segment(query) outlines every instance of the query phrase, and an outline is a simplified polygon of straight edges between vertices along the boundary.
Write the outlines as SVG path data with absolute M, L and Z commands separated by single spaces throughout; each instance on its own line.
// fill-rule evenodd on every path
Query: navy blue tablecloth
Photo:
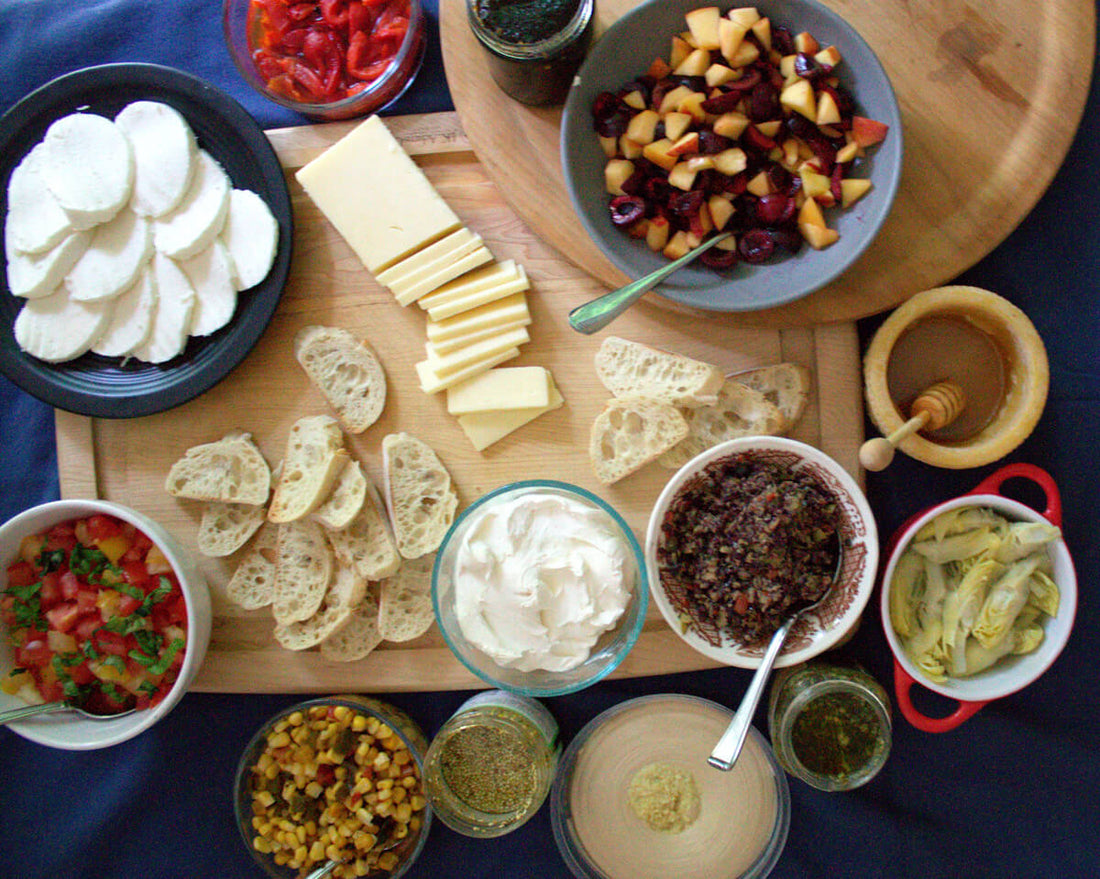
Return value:
M 1095 536 L 1100 486 L 1100 201 L 1095 194 L 1100 143 L 1100 88 L 1094 80 L 1083 124 L 1063 167 L 1040 204 L 994 253 L 957 279 L 1002 293 L 1029 314 L 1046 342 L 1051 362 L 1051 394 L 1043 419 L 1033 436 L 1007 460 L 1036 463 L 1051 472 L 1062 489 L 1068 538 L 1082 587 L 1077 623 L 1068 647 L 1047 674 L 1026 690 L 992 703 L 958 730 L 941 736 L 917 732 L 896 713 L 894 753 L 880 777 L 853 794 L 824 794 L 791 779 L 793 810 L 789 840 L 774 877 L 892 877 L 1099 877 L 1100 699 L 1095 681 L 1100 631 L 1093 595 L 1100 576 L 1100 543 Z M 100 752 L 71 753 L 39 747 L 0 729 L 0 878 L 258 877 L 233 823 L 231 789 L 236 761 L 249 736 L 269 715 L 298 697 L 189 694 L 166 720 L 134 741 Z M 93 64 L 117 61 L 157 61 L 203 77 L 234 96 L 267 129 L 306 121 L 263 100 L 246 87 L 223 48 L 218 0 L 0 0 L 0 112 L 56 75 Z M 445 879 L 567 877 L 553 841 L 547 806 L 528 825 L 500 840 L 472 841 L 436 824 L 412 876 Z M 58 496 L 51 410 L 0 378 L 0 517 Z M 747 671 L 723 670 L 602 683 L 584 692 L 547 701 L 568 740 L 594 715 L 628 697 L 655 692 L 685 692 L 736 706 L 748 682 Z M 868 492 L 881 531 L 887 535 L 914 511 L 966 491 L 995 468 L 957 472 L 937 470 L 900 456 L 887 472 L 868 477 Z M 431 44 L 420 79 L 388 113 L 399 114 L 451 109 L 439 51 L 435 2 L 431 1 Z M 389 694 L 432 735 L 467 695 L 463 693 Z M 891 680 L 890 658 L 874 608 L 848 649 L 883 682 Z M 865 341 L 882 318 L 860 322 Z M 946 712 L 946 705 L 929 700 L 926 710 Z

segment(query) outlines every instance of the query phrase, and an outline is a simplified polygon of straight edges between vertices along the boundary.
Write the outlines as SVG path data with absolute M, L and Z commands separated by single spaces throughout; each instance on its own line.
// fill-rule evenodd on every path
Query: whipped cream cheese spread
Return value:
M 456 555 L 454 581 L 456 616 L 466 639 L 502 666 L 522 670 L 568 671 L 585 661 L 602 633 L 614 627 L 627 606 L 637 573 L 629 547 L 606 511 L 575 498 L 553 492 L 533 491 L 477 510 Z

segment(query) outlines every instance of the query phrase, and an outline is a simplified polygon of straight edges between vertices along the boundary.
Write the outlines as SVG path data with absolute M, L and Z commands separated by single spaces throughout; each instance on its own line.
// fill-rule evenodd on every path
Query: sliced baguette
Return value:
M 249 550 L 238 564 L 226 587 L 226 592 L 228 599 L 245 610 L 253 610 L 269 606 L 273 602 L 275 571 L 277 552 L 277 538 L 278 526 L 264 521 L 257 533 Z
M 611 399 L 594 422 L 590 433 L 589 456 L 597 477 L 603 484 L 611 484 L 636 471 L 685 439 L 690 434 L 687 422 L 679 409 L 667 403 L 644 397 L 628 397 Z
M 371 581 L 378 581 L 390 576 L 397 571 L 401 564 L 401 557 L 398 552 L 382 502 L 373 484 L 367 479 L 364 501 L 358 513 L 344 529 L 329 532 L 329 537 L 338 561 L 342 564 L 353 568 L 364 578 Z
M 274 633 L 275 639 L 285 648 L 298 651 L 308 649 L 319 644 L 336 632 L 349 621 L 354 610 L 363 600 L 367 591 L 367 582 L 361 578 L 350 568 L 338 566 L 316 612 L 308 618 L 287 624 L 280 623 L 275 626 Z
M 352 612 L 348 620 L 320 643 L 320 654 L 329 661 L 349 662 L 362 659 L 375 649 L 383 640 L 379 626 L 379 600 L 377 588 L 370 588 L 365 598 Z
M 718 390 L 725 379 L 719 367 L 681 355 L 663 351 L 610 335 L 603 342 L 595 357 L 596 372 L 601 382 L 617 397 L 646 397 L 675 406 L 691 408 L 716 403 Z
M 340 472 L 328 497 L 311 516 L 327 529 L 336 531 L 347 527 L 358 514 L 365 501 L 367 490 L 367 480 L 363 473 L 359 462 L 349 459 Z
M 431 582 L 435 553 L 406 561 L 395 574 L 381 582 L 378 623 L 381 635 L 386 641 L 403 642 L 415 639 L 428 631 L 435 619 L 431 593 Z
M 271 479 L 270 468 L 248 432 L 234 431 L 217 441 L 192 447 L 171 467 L 166 480 L 166 489 L 172 496 L 205 501 L 217 501 L 263 505 L 269 497 Z
M 222 557 L 230 555 L 245 545 L 265 521 L 266 512 L 262 506 L 214 501 L 206 504 L 203 510 L 197 537 L 197 545 L 200 552 L 209 557 Z
M 284 626 L 310 618 L 319 608 L 332 579 L 334 564 L 333 552 L 320 525 L 307 519 L 282 524 L 278 531 L 273 598 L 273 613 L 277 623 Z
M 453 521 L 458 499 L 449 473 L 436 454 L 426 443 L 406 432 L 384 436 L 382 446 L 386 504 L 394 530 L 398 551 L 405 559 L 413 559 L 436 551 Z
M 796 363 L 786 362 L 752 370 L 734 375 L 734 379 L 761 393 L 781 411 L 788 428 L 797 422 L 806 408 L 812 385 L 812 375 L 809 369 Z
M 296 357 L 311 380 L 321 391 L 335 411 L 342 424 L 350 433 L 361 433 L 378 419 L 384 408 L 387 390 L 385 374 L 380 362 L 368 344 L 343 328 L 316 326 L 308 326 L 299 331 L 294 342 Z
M 336 480 L 349 458 L 344 446 L 343 434 L 336 420 L 328 415 L 302 417 L 293 424 L 289 433 L 282 471 L 268 513 L 269 521 L 283 523 L 299 520 L 316 510 L 327 498 Z

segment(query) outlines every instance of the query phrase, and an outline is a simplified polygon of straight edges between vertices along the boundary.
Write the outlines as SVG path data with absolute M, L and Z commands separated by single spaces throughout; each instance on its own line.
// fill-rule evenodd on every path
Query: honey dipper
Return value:
M 953 381 L 945 379 L 932 385 L 917 396 L 910 407 L 910 419 L 887 437 L 878 437 L 867 441 L 860 447 L 859 460 L 865 469 L 873 471 L 883 470 L 891 463 L 896 448 L 901 441 L 926 427 L 930 430 L 937 430 L 951 423 L 961 414 L 966 404 L 966 397 L 961 387 Z

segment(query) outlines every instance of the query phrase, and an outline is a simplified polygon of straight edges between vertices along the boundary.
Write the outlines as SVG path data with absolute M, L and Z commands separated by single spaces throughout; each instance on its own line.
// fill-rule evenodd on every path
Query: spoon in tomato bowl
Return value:
M 32 716 L 56 713 L 63 711 L 73 711 L 89 719 L 99 721 L 113 720 L 133 713 L 136 708 L 110 714 L 97 714 L 83 710 L 64 701 L 30 705 L 6 711 L 0 713 L 0 726 Z

